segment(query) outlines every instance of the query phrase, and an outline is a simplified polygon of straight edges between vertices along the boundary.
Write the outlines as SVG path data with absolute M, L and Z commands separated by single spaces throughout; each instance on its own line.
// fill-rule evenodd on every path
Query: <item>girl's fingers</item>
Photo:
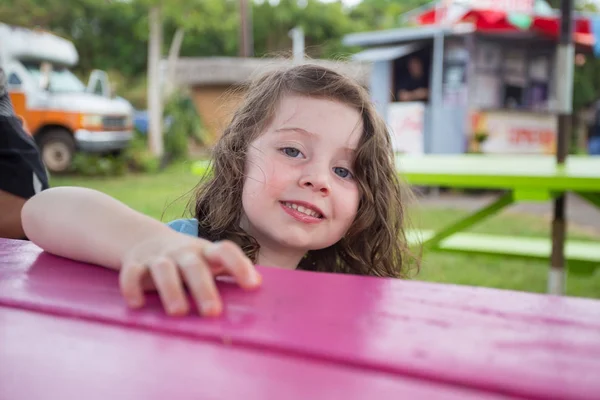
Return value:
M 188 313 L 189 309 L 189 305 L 186 299 L 183 286 L 177 267 L 173 261 L 165 257 L 157 260 L 149 266 L 149 270 L 159 295 L 164 308 L 169 315 L 184 315 Z
M 124 264 L 119 275 L 119 282 L 120 290 L 128 305 L 133 308 L 138 308 L 143 306 L 144 302 L 144 298 L 143 289 L 141 284 L 142 280 L 147 273 L 147 268 L 145 265 L 138 263 L 133 263 L 129 264 Z
M 212 274 L 205 262 L 195 252 L 186 252 L 177 256 L 176 260 L 181 270 L 188 288 L 197 303 L 198 310 L 205 316 L 215 316 L 220 314 L 222 310 L 222 303 Z
M 252 263 L 246 256 L 240 248 L 232 242 L 228 241 L 224 241 L 207 244 L 203 249 L 203 253 L 204 257 L 213 270 L 222 268 L 235 278 L 237 282 L 241 287 L 249 289 L 258 287 L 261 283 L 262 279 Z
M 199 247 L 183 249 L 168 256 L 162 257 L 146 265 L 142 263 L 131 262 L 123 264 L 119 279 L 120 289 L 129 306 L 135 308 L 143 306 L 144 302 L 144 286 L 155 287 L 159 294 L 164 308 L 170 315 L 179 315 L 186 314 L 189 310 L 189 305 L 186 298 L 182 277 L 197 305 L 198 309 L 202 315 L 211 316 L 219 315 L 222 311 L 222 302 L 216 286 L 214 275 L 230 275 L 242 288 L 251 289 L 258 287 L 261 283 L 261 277 L 252 263 L 239 247 L 229 240 L 215 243 L 202 243 Z

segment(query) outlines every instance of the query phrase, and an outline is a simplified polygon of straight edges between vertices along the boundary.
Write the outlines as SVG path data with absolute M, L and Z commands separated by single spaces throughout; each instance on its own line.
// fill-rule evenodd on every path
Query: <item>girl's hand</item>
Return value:
M 212 242 L 173 231 L 152 238 L 136 245 L 123 258 L 119 277 L 120 289 L 129 306 L 133 308 L 143 307 L 144 301 L 144 290 L 156 288 L 166 312 L 171 315 L 186 315 L 189 311 L 189 305 L 185 295 L 184 283 L 192 295 L 201 314 L 207 316 L 216 316 L 222 312 L 222 302 L 215 284 L 214 277 L 221 274 L 231 275 L 242 288 L 251 289 L 258 287 L 261 282 L 261 277 L 239 246 L 230 241 Z

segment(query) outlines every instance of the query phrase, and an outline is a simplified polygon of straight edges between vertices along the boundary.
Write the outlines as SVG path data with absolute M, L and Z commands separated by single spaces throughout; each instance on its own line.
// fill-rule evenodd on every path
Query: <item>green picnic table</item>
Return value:
M 563 166 L 558 166 L 554 156 L 526 155 L 463 154 L 459 155 L 398 155 L 396 161 L 399 173 L 410 185 L 467 189 L 488 189 L 503 191 L 494 202 L 440 230 L 411 232 L 409 238 L 422 243 L 426 249 L 538 258 L 550 258 L 552 246 L 551 238 L 512 237 L 464 232 L 469 228 L 516 202 L 531 201 L 549 201 L 561 193 L 573 192 L 600 209 L 600 158 L 584 156 L 569 156 Z M 578 273 L 590 273 L 600 266 L 600 242 L 578 241 L 568 239 L 565 243 L 565 256 L 569 270 Z

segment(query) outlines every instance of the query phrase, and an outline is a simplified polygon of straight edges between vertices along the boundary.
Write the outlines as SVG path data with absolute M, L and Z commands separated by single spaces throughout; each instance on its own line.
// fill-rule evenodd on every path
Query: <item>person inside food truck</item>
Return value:
M 3 71 L 0 67 L 0 217 L 0 238 L 26 239 L 21 222 L 21 210 L 26 201 L 40 191 L 48 188 L 48 175 L 40 156 L 38 148 L 33 139 L 25 130 L 21 121 L 15 114 L 6 87 L 6 80 Z
M 402 74 L 399 83 L 399 87 L 397 96 L 399 101 L 428 101 L 429 93 L 429 80 L 425 70 L 423 60 L 415 55 L 410 57 L 407 61 L 406 68 L 409 74 Z

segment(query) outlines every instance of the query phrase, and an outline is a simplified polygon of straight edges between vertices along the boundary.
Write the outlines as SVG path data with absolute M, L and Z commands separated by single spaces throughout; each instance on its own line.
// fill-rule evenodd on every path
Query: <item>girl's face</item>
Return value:
M 291 252 L 302 253 L 331 246 L 341 239 L 355 219 L 359 203 L 359 190 L 352 171 L 353 157 L 363 130 L 360 114 L 354 109 L 339 102 L 296 95 L 287 95 L 281 102 L 272 122 L 261 136 L 251 143 L 248 150 L 245 180 L 242 197 L 244 213 L 243 228 L 263 246 L 278 252 Z

